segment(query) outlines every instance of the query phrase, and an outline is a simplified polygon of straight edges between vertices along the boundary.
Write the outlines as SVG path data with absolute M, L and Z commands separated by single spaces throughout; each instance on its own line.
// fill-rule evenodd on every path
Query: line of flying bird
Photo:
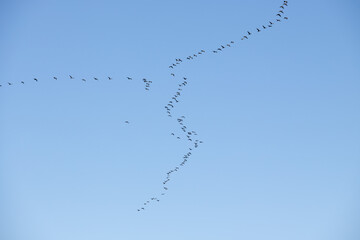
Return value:
M 147 91 L 149 91 L 152 83 L 153 82 L 146 79 L 147 78 L 142 78 L 142 82 L 144 83 L 144 89 Z M 92 80 L 93 81 L 100 81 L 101 79 L 97 77 L 94 77 L 89 79 L 83 78 L 81 78 L 81 81 L 85 83 L 88 81 Z M 7 86 L 11 86 L 14 85 L 14 82 L 7 82 L 7 84 L 0 84 L 0 88 L 7 85 Z M 20 82 L 16 82 L 16 83 L 21 85 L 27 83 L 24 81 L 18 81 Z M 39 80 L 38 78 L 34 78 L 31 80 L 37 83 L 39 82 Z M 76 78 L 71 75 L 70 76 L 69 74 L 68 79 L 74 79 Z M 134 79 L 131 77 L 127 77 L 124 79 L 130 80 L 130 81 Z M 59 78 L 55 76 L 51 78 L 54 80 L 58 80 Z M 113 80 L 113 78 L 109 76 L 105 79 L 109 80 Z
M 171 132 L 171 136 L 172 136 L 178 140 L 184 139 L 188 143 L 190 143 L 190 145 L 183 156 L 182 160 L 179 164 L 168 171 L 162 183 L 162 190 L 159 196 L 153 196 L 148 199 L 143 203 L 141 207 L 137 209 L 138 212 L 143 211 L 153 202 L 160 202 L 162 196 L 164 196 L 169 189 L 168 184 L 171 180 L 172 174 L 179 172 L 182 167 L 184 167 L 192 155 L 193 150 L 199 147 L 199 144 L 204 143 L 198 139 L 196 131 L 190 130 L 187 125 L 185 125 L 186 116 L 183 116 L 176 118 L 177 124 L 178 123 L 182 133 L 182 135 Z M 172 119 L 173 115 L 172 111 L 179 102 L 179 99 L 183 90 L 188 84 L 188 78 L 183 76 L 178 84 L 178 87 L 175 93 L 164 107 L 168 116 Z M 283 1 L 283 3 L 280 7 L 280 9 L 276 15 L 275 21 L 269 21 L 269 23 L 260 27 L 256 29 L 255 33 L 258 33 L 265 29 L 270 28 L 274 25 L 274 22 L 281 22 L 281 19 L 288 20 L 288 17 L 284 16 L 284 10 L 288 5 L 288 1 Z M 231 47 L 236 42 L 231 41 L 228 43 L 220 46 L 216 49 L 211 52 L 215 54 L 221 52 L 223 49 Z M 188 61 L 192 60 L 197 57 L 206 53 L 206 51 L 202 49 L 196 53 L 190 55 L 185 58 Z M 180 58 L 176 58 L 174 63 L 173 63 L 167 68 L 173 70 L 177 67 L 182 64 L 184 60 Z M 247 34 L 242 37 L 241 40 L 245 40 L 249 38 L 253 33 L 247 30 Z M 173 71 L 170 74 L 172 78 L 176 77 Z

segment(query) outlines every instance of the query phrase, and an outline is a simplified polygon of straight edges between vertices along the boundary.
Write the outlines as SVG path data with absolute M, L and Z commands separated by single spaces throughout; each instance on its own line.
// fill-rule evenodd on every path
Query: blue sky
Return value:
M 0 1 L 0 196 L 0 239 L 17 240 L 128 239 L 214 239 L 280 240 L 359 239 L 360 209 L 360 124 L 360 91 L 359 2 L 351 0 L 290 1 L 286 13 L 290 20 L 275 24 L 272 28 L 256 33 L 256 28 L 274 19 L 282 0 L 171 1 L 50 1 Z M 162 182 L 167 172 L 180 162 L 189 145 L 186 141 L 175 139 L 170 133 L 181 134 L 175 117 L 186 116 L 186 124 L 197 132 L 204 144 L 194 151 L 188 164 L 172 177 L 166 196 L 141 212 L 135 211 L 149 198 L 162 192 Z M 176 91 L 182 76 L 189 78 L 172 118 L 167 117 L 164 107 Z M 168 66 L 178 58 L 183 58 L 202 49 L 207 53 L 191 61 L 186 61 L 174 70 L 174 79 Z M 217 54 L 210 51 L 235 40 L 234 45 Z M 142 77 L 152 82 L 150 91 L 145 91 Z M 249 40 L 240 41 L 248 29 L 253 33 Z

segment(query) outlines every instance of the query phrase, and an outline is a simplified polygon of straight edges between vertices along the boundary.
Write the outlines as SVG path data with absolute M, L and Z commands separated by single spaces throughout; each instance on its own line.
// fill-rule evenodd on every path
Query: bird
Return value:
M 73 76 L 69 75 L 70 79 L 73 79 Z
M 110 77 L 107 78 L 110 80 L 112 80 L 112 78 Z
M 257 30 L 259 33 L 261 31 L 258 27 Z
M 8 81 L 8 85 L 11 86 L 13 84 L 9 82 Z
M 34 78 L 34 81 L 38 82 L 38 79 L 36 78 Z
M 251 35 L 251 32 L 247 31 L 248 35 Z
M 98 78 L 94 77 L 94 80 L 98 80 Z
M 24 81 L 21 81 L 22 84 L 24 84 Z
M 125 123 L 129 124 L 129 121 L 125 121 Z
M 57 77 L 53 77 L 53 79 L 57 80 Z
M 82 81 L 85 82 L 86 82 L 86 79 L 83 78 Z
M 173 76 L 175 76 L 175 74 L 173 73 L 170 74 Z
M 262 24 L 263 29 L 265 29 L 267 28 L 263 25 Z
M 132 80 L 132 78 L 131 77 L 127 77 L 128 80 Z
M 277 13 L 279 14 L 275 15 L 281 17 L 281 14 Z
M 272 25 L 274 24 L 270 21 L 269 20 L 270 25 Z
M 288 20 L 288 17 L 284 17 L 285 20 Z

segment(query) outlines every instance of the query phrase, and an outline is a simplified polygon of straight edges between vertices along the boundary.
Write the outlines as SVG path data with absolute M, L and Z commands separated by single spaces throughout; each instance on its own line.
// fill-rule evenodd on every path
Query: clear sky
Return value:
M 283 0 L 184 0 L 180 1 L 112 0 L 95 1 L 53 0 L 1 0 L 0 5 L 0 149 L 0 240 L 117 240 L 162 239 L 251 240 L 360 240 L 360 62 L 360 2 L 353 0 L 290 0 L 285 15 L 289 18 L 257 33 L 256 29 L 274 19 Z M 194 151 L 188 163 L 173 175 L 166 195 L 143 211 L 136 211 L 146 200 L 161 193 L 166 173 L 180 162 L 189 145 L 186 140 L 176 138 L 170 133 L 181 134 L 176 118 L 185 115 L 187 123 L 204 143 Z M 171 118 L 167 116 L 165 106 L 174 94 L 183 75 L 189 78 Z M 202 49 L 207 52 L 191 61 L 185 61 L 188 56 Z M 236 43 L 216 54 L 211 51 L 231 41 Z M 173 70 L 168 68 L 176 58 L 185 60 Z M 152 82 L 149 92 L 145 90 L 142 77 Z M 240 41 L 249 29 L 252 33 L 248 40 Z

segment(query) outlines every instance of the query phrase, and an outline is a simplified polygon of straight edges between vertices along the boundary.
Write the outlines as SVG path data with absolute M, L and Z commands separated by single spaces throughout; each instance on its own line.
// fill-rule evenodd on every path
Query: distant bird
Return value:
M 281 14 L 280 14 L 275 15 L 281 17 Z
M 34 81 L 38 82 L 38 79 L 36 78 L 34 78 Z
M 284 17 L 285 20 L 288 20 L 288 17 Z
M 129 121 L 125 121 L 125 123 L 129 124 Z
M 112 80 L 112 78 L 110 77 L 107 78 L 110 80 Z
M 173 76 L 175 76 L 175 74 L 173 73 L 170 74 Z
M 83 78 L 82 81 L 85 82 L 86 82 L 86 79 Z
M 258 27 L 257 30 L 259 33 L 261 31 Z
M 262 24 L 263 29 L 265 29 L 267 28 L 263 25 Z
M 70 75 L 69 74 L 70 79 L 72 79 L 74 78 Z
M 128 80 L 132 80 L 132 78 L 131 77 L 127 77 Z
M 53 79 L 57 80 L 57 77 L 53 77 Z
M 231 41 L 232 44 L 234 44 L 234 41 Z
M 99 79 L 95 77 L 94 76 L 94 80 L 98 81 L 97 80 Z
M 9 82 L 8 81 L 8 85 L 11 86 L 13 84 Z
M 281 20 L 280 19 L 276 19 L 277 22 L 281 22 Z
M 270 21 L 269 20 L 270 25 L 272 25 L 274 24 Z
M 251 32 L 247 31 L 248 35 L 251 35 Z
M 24 81 L 21 81 L 22 84 L 24 84 Z

